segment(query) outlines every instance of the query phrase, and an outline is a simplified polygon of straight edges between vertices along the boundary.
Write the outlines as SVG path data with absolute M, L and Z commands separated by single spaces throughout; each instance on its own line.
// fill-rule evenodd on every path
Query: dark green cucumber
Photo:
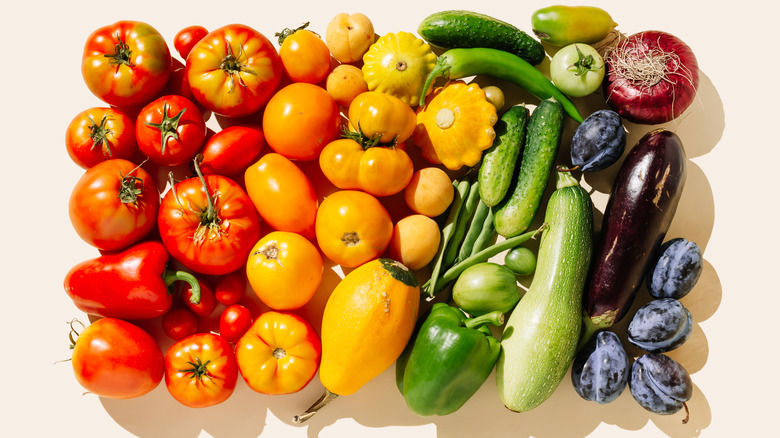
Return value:
M 497 233 L 505 237 L 512 237 L 520 234 L 530 226 L 536 214 L 549 179 L 560 144 L 564 125 L 564 110 L 560 103 L 551 99 L 541 101 L 531 114 L 526 131 L 526 144 L 517 174 L 513 180 L 513 184 L 504 200 L 494 207 L 494 223 Z
M 505 406 L 512 411 L 522 412 L 534 409 L 547 399 L 560 384 L 575 356 L 581 329 L 582 299 L 592 253 L 593 211 L 589 195 L 568 172 L 558 171 L 557 176 L 557 187 L 550 197 L 545 213 L 545 228 L 540 238 L 536 271 L 528 290 L 507 319 L 501 339 L 501 350 L 496 369 L 498 392 Z
M 514 106 L 503 114 L 501 118 L 494 126 L 496 137 L 491 147 L 484 152 L 478 175 L 479 187 L 479 194 L 482 201 L 488 207 L 494 206 L 504 199 L 509 190 L 516 166 L 525 144 L 526 128 L 530 112 L 525 106 Z
M 535 65 L 540 64 L 546 57 L 544 48 L 540 42 L 528 34 L 513 25 L 490 16 L 474 12 L 462 10 L 448 10 L 431 14 L 422 21 L 418 27 L 418 34 L 430 44 L 443 48 L 469 48 L 484 47 L 498 49 L 512 53 Z

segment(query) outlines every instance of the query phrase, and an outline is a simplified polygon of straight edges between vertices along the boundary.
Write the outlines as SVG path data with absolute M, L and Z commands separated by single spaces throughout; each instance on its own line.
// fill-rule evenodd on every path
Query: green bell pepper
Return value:
M 468 318 L 459 308 L 450 306 L 445 303 L 436 303 L 419 329 L 410 346 L 397 363 L 396 376 L 397 384 L 405 399 L 407 405 L 412 411 L 421 416 L 446 415 L 457 411 L 481 386 L 492 372 L 500 352 L 500 344 L 485 324 L 490 323 L 497 326 L 503 324 L 503 314 L 497 310 L 474 318 Z

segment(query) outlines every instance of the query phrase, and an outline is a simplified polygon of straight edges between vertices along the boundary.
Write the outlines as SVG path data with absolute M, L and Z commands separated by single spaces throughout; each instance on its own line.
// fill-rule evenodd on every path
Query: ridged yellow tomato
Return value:
M 319 159 L 320 168 L 327 179 L 337 187 L 343 189 L 354 189 L 361 190 L 378 197 L 389 196 L 400 192 L 408 185 L 414 172 L 412 160 L 401 146 L 389 147 L 376 146 L 365 149 L 355 140 L 345 138 L 334 141 L 328 144 L 321 153 Z
M 376 91 L 368 91 L 358 95 L 351 103 L 348 110 L 350 129 L 361 134 L 369 140 L 382 144 L 395 144 L 405 142 L 414 132 L 417 122 L 417 117 L 415 112 L 409 105 L 398 98 L 391 95 Z

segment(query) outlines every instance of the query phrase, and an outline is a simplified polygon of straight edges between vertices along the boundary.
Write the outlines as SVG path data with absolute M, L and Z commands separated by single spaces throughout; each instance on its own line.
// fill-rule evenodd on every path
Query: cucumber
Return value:
M 564 377 L 575 355 L 581 330 L 582 310 L 582 297 L 592 252 L 593 214 L 592 204 L 588 194 L 569 173 L 560 170 L 557 174 L 557 187 L 550 197 L 545 214 L 545 228 L 540 238 L 537 267 L 529 289 L 508 318 L 501 339 L 501 351 L 497 364 L 496 374 L 499 394 L 506 407 L 512 411 L 523 412 L 537 407 L 553 393 Z
M 564 124 L 564 110 L 560 103 L 551 99 L 541 101 L 535 110 L 531 113 L 526 131 L 526 142 L 519 168 L 508 194 L 501 203 L 493 207 L 494 211 L 494 223 L 497 233 L 505 237 L 512 237 L 520 234 L 530 226 L 535 216 L 551 174 L 552 168 L 560 145 Z
M 492 146 L 484 152 L 478 175 L 480 200 L 488 207 L 496 206 L 506 195 L 511 184 L 515 168 L 525 144 L 526 128 L 530 112 L 525 106 L 514 106 L 503 114 L 494 127 L 496 137 Z
M 513 25 L 490 16 L 469 11 L 461 10 L 448 10 L 434 13 L 425 18 L 418 26 L 418 34 L 430 44 L 443 48 L 469 48 L 484 47 L 497 49 L 509 52 L 522 58 L 533 65 L 539 65 L 546 57 L 544 48 L 540 42 L 528 34 Z

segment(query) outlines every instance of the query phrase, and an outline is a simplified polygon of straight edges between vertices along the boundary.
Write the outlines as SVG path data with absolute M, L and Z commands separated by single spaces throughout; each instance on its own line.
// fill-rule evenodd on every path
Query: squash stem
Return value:
M 296 415 L 292 419 L 295 424 L 300 424 L 306 421 L 314 415 L 321 409 L 334 399 L 338 397 L 338 394 L 333 393 L 326 389 L 325 391 L 319 399 L 302 414 Z

